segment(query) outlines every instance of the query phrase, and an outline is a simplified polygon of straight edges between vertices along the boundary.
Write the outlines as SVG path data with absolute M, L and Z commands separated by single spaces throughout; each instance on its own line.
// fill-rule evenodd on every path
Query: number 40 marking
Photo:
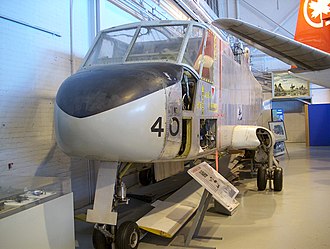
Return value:
M 158 137 L 161 137 L 161 133 L 164 132 L 164 128 L 162 128 L 162 117 L 158 117 L 158 118 L 152 126 L 151 128 L 151 132 L 156 132 L 158 133 Z

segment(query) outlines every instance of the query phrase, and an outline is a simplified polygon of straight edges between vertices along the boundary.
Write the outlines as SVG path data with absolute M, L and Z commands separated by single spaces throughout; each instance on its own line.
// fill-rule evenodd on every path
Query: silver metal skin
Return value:
M 163 58 L 166 63 L 177 65 L 182 68 L 181 76 L 175 79 L 176 83 L 119 106 L 85 117 L 74 117 L 59 107 L 58 102 L 55 107 L 55 131 L 58 144 L 63 151 L 69 155 L 107 161 L 138 162 L 153 162 L 194 159 L 201 156 L 230 148 L 243 149 L 255 149 L 261 144 L 256 135 L 256 130 L 266 128 L 256 126 L 261 109 L 261 88 L 250 72 L 248 60 L 241 54 L 241 63 L 236 62 L 229 45 L 210 27 L 191 21 L 160 21 L 158 22 L 146 22 L 131 24 L 109 29 L 101 32 L 86 57 L 82 67 L 78 73 L 94 70 L 114 64 L 126 65 L 161 62 Z M 134 52 L 139 43 L 145 42 L 137 40 L 155 27 L 159 29 L 170 27 L 167 32 L 172 31 L 182 35 L 178 48 L 174 48 L 177 57 L 158 56 L 155 60 L 153 58 L 130 60 L 133 55 L 141 55 Z M 116 35 L 127 30 L 134 30 L 127 51 L 120 61 L 103 64 L 99 62 L 95 64 L 90 62 L 95 56 L 100 39 L 109 33 L 117 31 Z M 200 54 L 195 64 L 184 61 L 193 36 L 198 36 L 196 30 L 203 35 L 203 41 L 199 46 L 204 51 L 194 51 Z M 188 93 L 184 93 L 185 78 L 189 78 L 194 89 L 190 94 L 191 103 L 189 109 L 184 103 Z M 254 134 L 247 138 L 240 135 L 243 130 Z M 165 71 L 161 73 L 168 79 L 173 81 L 173 76 Z M 182 148 L 185 142 L 187 147 L 184 152 Z M 207 79 L 203 74 L 208 70 Z M 106 94 L 116 95 L 116 91 Z M 170 49 L 163 49 L 164 54 Z M 205 128 L 205 139 L 202 133 Z M 181 28 L 172 29 L 173 26 Z

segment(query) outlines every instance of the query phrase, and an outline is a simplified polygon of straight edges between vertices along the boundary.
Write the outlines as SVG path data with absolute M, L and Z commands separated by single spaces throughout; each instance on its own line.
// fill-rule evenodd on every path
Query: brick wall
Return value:
M 55 176 L 71 178 L 73 189 L 75 193 L 75 201 L 77 206 L 83 205 L 89 199 L 87 185 L 81 183 L 88 179 L 88 161 L 81 159 L 69 158 L 56 146 L 53 122 L 54 101 L 57 90 L 64 79 L 71 74 L 70 47 L 70 1 L 34 0 L 21 1 L 17 0 L 1 2 L 0 16 L 21 22 L 20 24 L 0 17 L 0 153 L 0 174 L 17 175 L 24 175 Z M 73 70 L 77 70 L 83 57 L 88 50 L 91 40 L 90 34 L 93 27 L 89 24 L 91 19 L 89 1 L 73 1 L 73 30 L 72 34 L 73 54 Z M 8 163 L 13 163 L 12 169 L 8 169 Z M 46 31 L 55 32 L 55 36 Z M 35 28 L 45 29 L 43 31 Z

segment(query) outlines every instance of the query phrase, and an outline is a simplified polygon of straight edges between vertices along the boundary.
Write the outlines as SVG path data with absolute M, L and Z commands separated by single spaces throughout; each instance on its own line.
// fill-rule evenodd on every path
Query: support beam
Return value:
M 299 2 L 289 13 L 286 17 L 287 18 L 283 19 L 273 31 L 275 34 L 279 29 L 283 29 L 282 28 L 288 21 L 290 19 L 299 12 Z M 294 36 L 290 31 L 291 37 L 292 39 Z
M 100 11 L 100 0 L 95 0 L 95 18 L 96 16 L 95 24 L 96 34 L 100 32 L 100 14 L 101 16 Z

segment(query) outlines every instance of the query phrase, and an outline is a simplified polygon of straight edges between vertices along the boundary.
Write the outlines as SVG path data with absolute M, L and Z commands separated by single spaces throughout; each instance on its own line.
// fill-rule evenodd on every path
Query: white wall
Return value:
M 322 87 L 323 86 L 314 85 L 316 84 L 311 84 L 310 87 L 311 94 L 312 100 L 312 104 L 319 104 L 330 103 L 330 89 Z
M 61 82 L 70 75 L 70 39 L 69 20 L 69 6 L 68 1 L 21 1 L 17 0 L 2 2 L 0 10 L 1 15 L 55 32 L 62 37 L 58 37 L 11 21 L 0 19 L 0 39 L 1 49 L 0 58 L 1 62 L 0 75 L 0 120 L 1 124 L 0 135 L 0 172 L 7 171 L 8 163 L 13 162 L 12 172 L 16 174 L 35 174 L 40 167 L 51 158 L 62 158 L 62 162 L 54 162 L 55 165 L 61 165 L 63 172 L 70 159 L 62 157 L 61 152 L 57 151 L 54 141 L 53 122 L 53 111 L 55 94 Z
M 5 173 L 11 175 L 37 175 L 67 177 L 72 178 L 73 190 L 77 189 L 75 197 L 76 203 L 85 198 L 80 194 L 86 191 L 76 184 L 87 177 L 87 161 L 79 159 L 72 159 L 61 152 L 56 145 L 53 126 L 53 111 L 56 92 L 63 80 L 69 76 L 71 72 L 70 23 L 70 1 L 36 0 L 23 0 L 1 1 L 0 15 L 32 26 L 30 27 L 0 17 L 0 59 L 1 63 L 0 70 L 0 174 Z M 73 0 L 72 68 L 75 72 L 89 47 L 91 27 L 89 25 L 89 1 Z M 32 28 L 36 27 L 56 33 L 56 35 Z M 13 163 L 11 171 L 8 168 L 8 163 Z
M 72 73 L 77 71 L 96 34 L 96 2 L 92 0 L 28 0 L 24 1 L 16 0 L 7 1 L 1 0 L 0 15 L 0 58 L 1 62 L 0 71 L 0 174 L 52 176 L 71 178 L 72 187 L 74 194 L 76 209 L 89 203 L 92 197 L 95 181 L 94 162 L 66 156 L 56 145 L 53 123 L 53 114 L 56 92 L 63 81 Z M 106 0 L 100 0 L 100 25 L 102 29 L 121 24 L 136 21 L 136 19 L 125 13 Z M 72 25 L 70 25 L 70 9 L 72 14 Z M 13 163 L 12 169 L 8 169 L 8 163 Z

